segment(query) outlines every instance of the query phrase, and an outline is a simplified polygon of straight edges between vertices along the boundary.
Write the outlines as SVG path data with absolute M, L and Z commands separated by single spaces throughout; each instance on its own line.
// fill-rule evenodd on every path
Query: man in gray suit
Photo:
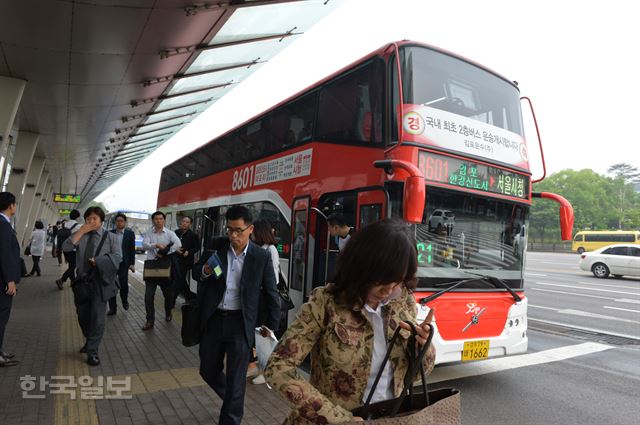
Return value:
M 89 207 L 84 214 L 85 223 L 63 243 L 63 251 L 76 250 L 76 278 L 72 285 L 79 323 L 86 341 L 80 352 L 87 353 L 87 363 L 92 366 L 100 364 L 98 348 L 105 330 L 106 308 L 108 300 L 117 294 L 117 274 L 122 257 L 121 245 L 115 234 L 104 230 L 102 226 L 105 215 L 104 211 L 98 207 Z M 88 285 L 88 291 L 83 291 L 81 285 Z
M 1 192 L 0 195 L 0 367 L 7 367 L 17 365 L 19 362 L 13 359 L 14 354 L 2 351 L 4 334 L 7 323 L 9 319 L 13 298 L 17 292 L 16 285 L 19 283 L 21 275 L 20 254 L 20 248 L 14 230 L 9 222 L 16 212 L 16 198 L 11 192 Z
M 204 255 L 199 263 L 195 265 L 192 271 L 195 279 L 201 282 L 197 293 L 201 314 L 200 374 L 207 383 L 223 400 L 219 421 L 219 425 L 239 425 L 242 421 L 246 384 L 246 375 L 252 348 L 255 342 L 255 330 L 258 319 L 259 304 L 263 302 L 268 312 L 266 327 L 276 330 L 280 317 L 280 300 L 276 285 L 276 279 L 270 253 L 250 241 L 253 219 L 249 210 L 243 206 L 232 206 L 226 213 L 228 238 L 220 239 L 216 250 Z M 223 372 L 226 356 L 226 374 Z M 263 328 L 264 333 L 269 331 Z

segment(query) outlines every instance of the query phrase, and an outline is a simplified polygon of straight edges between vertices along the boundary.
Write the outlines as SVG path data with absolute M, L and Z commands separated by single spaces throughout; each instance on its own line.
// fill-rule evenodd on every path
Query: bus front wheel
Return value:
M 592 266 L 592 271 L 595 277 L 600 278 L 606 278 L 609 276 L 610 272 L 608 268 L 605 264 L 601 263 L 597 263 Z
M 577 249 L 577 253 L 581 255 L 582 254 L 585 252 L 585 249 L 581 247 Z

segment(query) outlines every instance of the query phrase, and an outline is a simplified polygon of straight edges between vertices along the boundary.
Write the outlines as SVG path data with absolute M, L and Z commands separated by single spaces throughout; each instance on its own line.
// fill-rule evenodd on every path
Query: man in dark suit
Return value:
M 266 326 L 262 329 L 264 334 L 270 329 L 276 329 L 280 315 L 280 303 L 276 285 L 276 279 L 269 252 L 250 241 L 253 220 L 249 210 L 242 206 L 233 206 L 226 213 L 227 225 L 226 230 L 228 237 L 220 240 L 215 249 L 199 261 L 193 268 L 194 278 L 199 281 L 198 298 L 201 313 L 200 374 L 207 383 L 223 400 L 219 421 L 220 425 L 240 425 L 243 414 L 247 370 L 255 340 L 255 328 L 257 323 L 260 299 L 266 304 L 268 315 Z M 225 357 L 227 374 L 223 373 Z
M 130 229 L 126 227 L 127 223 L 127 219 L 126 215 L 122 213 L 118 213 L 115 217 L 115 223 L 116 227 L 110 231 L 115 234 L 121 244 L 122 250 L 122 259 L 118 271 L 118 279 L 120 296 L 124 310 L 128 310 L 129 306 L 128 299 L 128 293 L 129 289 L 128 280 L 128 271 L 135 272 L 135 233 Z M 109 310 L 107 315 L 115 315 L 117 310 L 117 303 L 116 296 L 109 299 Z
M 15 215 L 16 209 L 16 199 L 14 195 L 9 192 L 1 192 L 0 195 L 0 367 L 7 367 L 17 365 L 19 362 L 13 359 L 14 354 L 2 351 L 4 334 L 10 315 L 13 297 L 16 295 L 16 285 L 19 283 L 21 275 L 20 254 L 20 248 L 14 230 L 11 225 L 11 218 Z
M 191 229 L 192 223 L 192 219 L 188 215 L 181 218 L 180 228 L 175 231 L 176 235 L 180 240 L 182 244 L 181 248 L 177 250 L 175 255 L 177 264 L 179 271 L 174 281 L 173 302 L 174 307 L 178 294 L 182 294 L 186 300 L 192 300 L 196 295 L 190 290 L 188 273 L 193 267 L 195 255 L 200 251 L 200 240 L 197 234 Z

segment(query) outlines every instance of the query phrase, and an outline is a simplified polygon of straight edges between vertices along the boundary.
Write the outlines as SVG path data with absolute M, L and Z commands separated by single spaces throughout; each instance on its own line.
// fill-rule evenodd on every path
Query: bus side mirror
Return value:
M 426 191 L 425 180 L 420 170 L 413 164 L 407 161 L 395 160 L 380 160 L 374 162 L 374 167 L 384 169 L 386 173 L 390 175 L 394 173 L 394 169 L 398 168 L 401 169 L 409 174 L 404 183 L 403 204 L 403 217 L 406 222 L 414 224 L 418 224 L 422 223 L 426 201 Z
M 532 197 L 551 199 L 560 204 L 559 217 L 560 219 L 561 235 L 562 240 L 572 240 L 572 235 L 574 220 L 574 213 L 573 208 L 569 201 L 557 194 L 546 192 L 532 193 Z
M 414 224 L 420 224 L 423 219 L 426 202 L 426 188 L 424 178 L 421 176 L 410 176 L 405 180 L 403 199 L 403 217 L 406 222 Z

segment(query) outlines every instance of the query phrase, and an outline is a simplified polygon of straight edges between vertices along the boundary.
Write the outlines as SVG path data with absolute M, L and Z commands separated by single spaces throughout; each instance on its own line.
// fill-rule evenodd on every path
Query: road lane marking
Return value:
M 623 311 L 638 313 L 640 313 L 640 310 L 636 310 L 628 309 L 621 308 L 608 306 L 604 306 L 605 309 L 611 309 Z
M 555 293 L 585 297 L 603 299 L 607 300 L 611 300 L 615 302 L 623 303 L 640 304 L 640 300 L 636 300 L 623 298 L 615 298 L 593 295 L 576 293 L 570 292 L 553 290 L 537 288 L 529 288 L 528 291 L 534 291 Z
M 590 291 L 594 291 L 614 293 L 628 295 L 640 295 L 639 293 L 626 292 L 620 291 L 616 291 L 594 288 L 587 288 L 580 286 L 565 285 L 540 282 L 535 282 L 535 284 L 542 285 L 560 287 L 567 288 L 580 289 Z
M 616 299 L 613 301 L 617 302 L 626 303 L 640 304 L 640 300 L 627 299 L 621 298 L 623 299 Z
M 528 354 L 490 359 L 479 362 L 474 362 L 451 366 L 436 367 L 429 376 L 428 383 L 433 383 L 498 372 L 524 367 L 556 362 L 570 359 L 576 357 L 600 352 L 614 348 L 611 346 L 593 342 L 588 342 L 580 344 L 561 347 Z
M 552 261 L 543 260 L 533 259 L 529 258 L 528 261 L 543 264 L 558 265 L 565 264 L 577 264 L 577 262 L 575 263 L 573 261 L 569 262 L 569 261 L 564 262 Z
M 580 281 L 577 283 L 581 284 L 594 285 L 602 286 L 608 288 L 627 289 L 640 289 L 640 287 L 637 286 L 633 287 L 628 286 L 612 285 L 607 285 L 603 283 L 599 283 L 587 282 Z
M 614 317 L 615 316 L 610 316 L 587 312 L 579 310 L 571 309 L 559 309 L 529 304 L 528 307 L 539 308 L 537 309 L 553 310 L 561 314 L 565 314 L 569 315 L 599 319 L 615 321 L 623 322 L 628 323 L 640 324 L 640 321 L 633 320 Z
M 546 277 L 549 276 L 545 274 L 533 273 L 525 272 L 525 275 L 535 276 L 539 276 Z
M 614 298 L 608 297 L 599 296 L 595 295 L 583 294 L 569 292 L 553 290 L 544 289 L 536 288 L 530 288 L 527 290 L 532 291 L 530 290 L 537 291 L 555 293 L 570 295 L 602 299 L 611 300 L 615 300 Z

